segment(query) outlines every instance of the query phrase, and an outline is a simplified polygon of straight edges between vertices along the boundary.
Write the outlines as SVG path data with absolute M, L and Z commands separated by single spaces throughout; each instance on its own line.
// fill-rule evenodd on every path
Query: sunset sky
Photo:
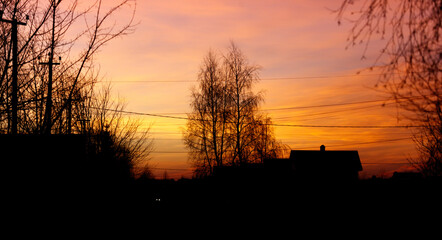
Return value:
M 190 89 L 196 85 L 197 73 L 203 58 L 209 50 L 224 52 L 232 40 L 236 43 L 250 62 L 261 66 L 260 76 L 261 80 L 255 87 L 256 92 L 261 91 L 265 92 L 265 102 L 260 108 L 271 116 L 275 124 L 296 126 L 275 126 L 276 137 L 292 149 L 318 149 L 321 144 L 325 144 L 327 150 L 358 150 L 364 170 L 360 176 L 369 177 L 408 169 L 407 159 L 416 154 L 411 135 L 411 129 L 401 128 L 349 128 L 307 127 L 298 125 L 329 126 L 382 126 L 405 125 L 405 121 L 397 121 L 398 113 L 392 101 L 377 101 L 387 99 L 388 95 L 375 90 L 374 86 L 379 78 L 379 73 L 375 71 L 363 71 L 357 76 L 357 72 L 371 66 L 378 55 L 382 41 L 374 41 L 366 54 L 366 59 L 362 59 L 364 45 L 356 46 L 346 50 L 348 33 L 352 23 L 345 22 L 339 27 L 332 10 L 339 7 L 341 0 L 299 0 L 295 1 L 253 0 L 151 0 L 137 0 L 135 20 L 137 25 L 134 33 L 114 40 L 103 48 L 95 60 L 99 65 L 103 81 L 113 82 L 113 91 L 127 103 L 126 111 L 184 117 L 190 110 Z M 144 120 L 145 128 L 150 124 L 155 146 L 150 165 L 156 177 L 161 177 L 165 170 L 170 178 L 192 177 L 192 170 L 181 136 L 186 120 L 144 116 L 133 116 Z M 129 19 L 130 10 L 119 13 L 122 21 Z

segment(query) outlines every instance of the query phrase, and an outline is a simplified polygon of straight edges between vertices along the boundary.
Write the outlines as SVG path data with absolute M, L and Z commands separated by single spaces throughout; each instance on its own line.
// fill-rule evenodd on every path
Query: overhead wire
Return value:
M 286 124 L 266 123 L 261 123 L 261 125 L 266 125 L 282 127 L 290 127 L 313 128 L 420 128 L 424 126 L 416 125 L 319 125 L 297 124 Z M 100 110 L 105 110 L 110 111 L 117 112 L 125 114 L 139 115 L 156 117 L 173 119 L 188 120 L 194 120 L 207 121 L 209 120 L 198 119 L 194 119 L 186 117 L 181 117 L 166 115 L 155 114 L 149 113 L 139 112 L 120 110 L 105 108 Z
M 353 105 L 361 104 L 376 103 L 383 102 L 386 106 L 385 102 L 399 99 L 384 99 L 382 100 L 373 100 L 327 104 L 304 106 L 297 106 L 277 108 L 261 109 L 263 111 L 280 111 L 284 110 L 307 109 L 330 107 Z M 281 127 L 293 127 L 316 128 L 411 128 L 422 127 L 420 126 L 387 126 L 383 125 L 379 126 L 373 125 L 366 126 L 360 125 L 317 125 L 295 124 L 272 124 L 270 125 Z M 261 78 L 260 81 L 290 80 L 305 79 L 318 79 L 339 78 L 361 76 L 379 76 L 383 74 L 358 74 L 354 75 L 346 75 L 324 76 L 314 76 L 290 77 Z M 182 120 L 188 120 L 191 118 L 185 117 L 171 116 L 174 115 L 184 115 L 188 113 L 152 113 L 106 109 L 106 110 L 119 112 L 126 114 L 138 115 L 155 117 Z M 175 80 L 145 80 L 143 81 L 110 81 L 114 83 L 181 83 L 198 82 L 195 80 L 183 80 L 179 81 Z M 330 147 L 351 146 L 365 144 L 372 144 L 384 142 L 389 142 L 405 140 L 410 138 L 400 138 L 398 139 L 391 139 L 367 142 L 348 144 L 331 145 Z M 368 106 L 352 109 L 348 109 L 332 111 L 307 115 L 303 115 L 293 116 L 296 117 L 331 114 L 335 113 L 377 107 L 375 106 Z M 167 170 L 178 171 L 191 170 L 191 168 L 155 168 L 154 166 L 153 170 Z M 166 153 L 168 154 L 189 153 L 180 151 L 176 152 L 168 151 L 155 151 L 151 153 Z M 397 163 L 374 162 L 370 163 L 361 163 L 364 164 L 410 164 L 408 163 Z M 282 117 L 274 119 L 280 119 L 291 118 L 293 117 Z M 386 103 L 390 105 L 394 103 Z
M 351 146 L 361 145 L 372 144 L 388 142 L 392 142 L 406 140 L 410 140 L 410 138 L 408 136 L 407 138 L 387 139 L 375 141 L 363 142 L 347 144 L 342 144 L 330 145 L 326 146 L 332 148 L 334 147 Z M 181 154 L 188 153 L 188 151 L 152 151 L 152 153 L 165 154 Z M 299 149 L 315 149 L 318 147 L 300 147 Z M 298 148 L 294 149 L 291 150 L 294 150 L 298 149 Z
M 377 105 L 370 105 L 372 106 L 367 106 L 354 108 L 344 109 L 332 111 L 315 113 L 307 114 L 296 115 L 279 117 L 272 117 L 272 119 L 279 120 L 286 119 L 303 118 L 304 121 L 304 117 L 318 116 L 321 115 L 328 115 L 332 114 L 345 112 L 352 111 L 367 109 L 371 108 L 380 107 Z M 318 118 L 313 118 L 314 119 L 320 119 L 325 117 L 320 117 Z M 307 120 L 311 120 L 311 118 Z M 329 116 L 324 116 L 327 117 Z
M 362 165 L 407 165 L 412 164 L 409 162 L 361 162 Z M 150 168 L 150 169 L 158 171 L 192 171 L 195 169 L 193 168 L 161 168 L 154 167 Z
M 426 96 L 414 96 L 410 97 L 404 97 L 392 99 L 386 99 L 370 100 L 351 102 L 336 103 L 330 104 L 311 105 L 307 106 L 297 106 L 287 107 L 275 108 L 261 109 L 264 111 L 271 111 L 286 110 L 301 109 L 318 108 L 329 107 L 342 106 L 353 105 L 371 103 L 383 102 L 384 104 L 388 104 L 385 102 L 390 101 L 398 101 L 403 102 L 401 101 L 406 100 L 423 98 Z M 393 103 L 388 103 L 391 104 Z
M 362 165 L 406 165 L 411 164 L 410 162 L 361 162 Z M 193 168 L 166 168 L 154 167 L 149 168 L 153 170 L 174 171 L 191 171 L 195 169 Z
M 362 104 L 371 103 L 383 102 L 384 107 L 385 105 L 394 104 L 394 102 L 392 103 L 385 103 L 388 101 L 401 101 L 409 99 L 420 98 L 426 97 L 424 96 L 416 96 L 414 97 L 406 97 L 394 99 L 388 99 L 370 100 L 364 101 L 348 102 L 329 104 L 316 105 L 300 106 L 285 107 L 277 108 L 269 108 L 259 109 L 259 111 L 273 111 L 286 110 L 301 109 L 320 108 L 327 107 L 342 106 Z M 168 113 L 148 113 L 148 115 L 160 117 L 167 116 L 168 118 L 183 119 L 188 119 L 185 117 L 181 117 L 169 116 L 172 115 L 183 115 L 188 114 L 190 113 L 182 112 L 172 112 Z M 133 111 L 125 111 L 123 112 L 130 113 L 137 115 L 146 115 L 146 113 L 142 113 Z M 373 106 L 358 108 L 357 109 L 369 108 L 378 106 L 379 105 L 374 105 L 376 106 Z M 342 110 L 337 110 L 340 111 Z
M 292 80 L 313 79 L 322 79 L 337 78 L 358 77 L 380 76 L 384 75 L 380 73 L 375 73 L 373 74 L 358 74 L 336 75 L 327 75 L 309 76 L 287 77 L 269 77 L 259 78 L 259 81 L 266 81 L 287 80 Z M 111 81 L 100 81 L 100 83 L 185 83 L 198 82 L 198 80 L 115 80 Z
M 343 144 L 329 145 L 326 147 L 334 147 L 351 146 L 359 145 L 372 144 L 388 142 L 392 142 L 406 140 L 410 140 L 410 137 L 406 137 L 406 138 L 386 139 L 374 141 L 363 142 L 347 144 Z M 304 147 L 301 149 L 315 149 L 318 147 Z
M 261 109 L 264 111 L 273 111 L 286 110 L 303 109 L 318 108 L 327 107 L 342 106 L 359 104 L 372 103 L 381 102 L 385 102 L 390 100 L 383 99 L 385 100 L 372 100 L 353 102 L 338 103 L 330 104 L 315 105 L 305 106 L 299 106 L 287 107 L 277 108 Z

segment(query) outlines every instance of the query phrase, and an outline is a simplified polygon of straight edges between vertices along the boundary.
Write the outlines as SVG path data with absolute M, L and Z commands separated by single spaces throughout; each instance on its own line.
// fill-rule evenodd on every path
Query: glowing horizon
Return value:
M 189 1 L 167 0 L 163 1 L 138 1 L 135 19 L 138 23 L 135 33 L 113 41 L 101 51 L 97 58 L 104 80 L 113 82 L 113 88 L 127 103 L 127 111 L 164 114 L 189 112 L 190 89 L 197 85 L 197 72 L 203 58 L 210 49 L 221 52 L 227 48 L 230 41 L 234 41 L 252 63 L 262 66 L 260 73 L 261 80 L 255 87 L 256 91 L 265 90 L 265 100 L 260 109 L 270 109 L 299 106 L 308 106 L 367 101 L 387 99 L 388 95 L 373 89 L 379 76 L 376 71 L 366 71 L 360 74 L 356 73 L 371 66 L 378 53 L 376 46 L 382 43 L 374 41 L 366 55 L 368 60 L 361 60 L 363 49 L 356 47 L 345 50 L 349 24 L 339 27 L 331 10 L 339 7 L 340 1 L 254 1 L 237 1 L 229 0 L 203 1 L 193 0 Z M 308 128 L 275 126 L 275 137 L 294 149 L 317 149 L 323 144 L 330 150 L 358 150 L 364 169 L 362 176 L 386 174 L 408 168 L 407 159 L 416 154 L 411 137 L 411 129 L 390 129 Z M 267 111 L 275 124 L 318 125 L 405 125 L 397 117 L 398 113 L 394 104 L 387 104 L 384 108 L 380 102 L 376 103 L 271 111 Z M 156 145 L 150 163 L 156 177 L 161 177 L 166 169 L 169 177 L 191 177 L 191 168 L 181 134 L 186 120 L 142 116 L 146 125 L 153 123 L 151 130 Z

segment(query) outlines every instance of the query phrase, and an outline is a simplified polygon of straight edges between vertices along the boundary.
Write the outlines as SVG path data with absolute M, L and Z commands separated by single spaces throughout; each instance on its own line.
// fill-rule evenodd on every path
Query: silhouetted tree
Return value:
M 289 147 L 276 139 L 272 125 L 272 121 L 271 118 L 265 115 L 257 115 L 251 125 L 253 130 L 252 134 L 254 141 L 249 155 L 249 159 L 252 159 L 253 162 L 258 162 L 262 163 L 266 159 L 272 159 L 279 158 L 286 155 L 289 150 Z
M 256 94 L 252 92 L 252 86 L 259 80 L 258 71 L 260 66 L 252 65 L 250 64 L 247 59 L 237 46 L 232 42 L 227 54 L 224 58 L 224 67 L 227 85 L 228 87 L 227 93 L 231 107 L 231 111 L 230 126 L 234 148 L 231 160 L 233 165 L 237 164 L 239 165 L 248 163 L 247 153 L 248 149 L 252 148 L 256 139 L 249 137 L 253 135 L 254 128 L 253 130 L 254 117 L 260 104 L 264 100 L 261 93 Z
M 95 92 L 92 98 L 87 100 L 83 110 L 84 116 L 88 116 L 88 121 L 78 122 L 76 128 L 88 137 L 88 154 L 92 164 L 99 166 L 97 176 L 101 176 L 106 179 L 126 180 L 144 175 L 151 176 L 148 166 L 149 155 L 152 151 L 153 143 L 152 139 L 149 135 L 149 128 L 143 131 L 139 131 L 143 123 L 136 119 L 132 119 L 122 114 L 125 106 L 121 101 L 114 101 L 111 94 L 111 87 L 108 85 Z
M 416 132 L 414 139 L 421 156 L 411 161 L 427 174 L 439 176 L 442 174 L 440 166 L 442 162 L 442 116 L 441 112 L 442 94 L 441 48 L 440 39 L 442 28 L 442 0 L 405 0 L 401 1 L 375 0 L 364 1 L 363 3 L 356 1 L 345 0 L 337 11 L 339 24 L 350 11 L 353 25 L 348 41 L 350 46 L 364 43 L 366 51 L 370 42 L 377 37 L 383 40 L 385 44 L 382 48 L 380 54 L 370 69 L 379 68 L 383 73 L 376 86 L 384 90 L 392 96 L 400 109 L 405 110 L 404 114 L 400 116 L 410 120 L 415 124 L 424 126 Z
M 195 167 L 195 173 L 198 177 L 212 174 L 213 168 L 217 166 L 229 166 L 242 165 L 254 162 L 262 162 L 263 158 L 280 156 L 281 150 L 283 145 L 274 138 L 270 118 L 257 114 L 259 105 L 263 100 L 262 95 L 253 93 L 252 86 L 258 79 L 258 66 L 250 65 L 245 57 L 233 42 L 226 54 L 220 57 L 212 51 L 207 54 L 202 63 L 198 77 L 199 87 L 192 90 L 192 111 L 188 116 L 188 121 L 183 134 L 184 140 L 189 152 L 190 159 Z
M 184 139 L 187 146 L 190 150 L 191 157 L 199 172 L 211 174 L 213 166 L 223 166 L 230 143 L 227 139 L 227 122 L 230 118 L 229 99 L 227 93 L 227 82 L 222 74 L 219 60 L 214 52 L 210 51 L 204 59 L 198 75 L 199 83 L 199 89 L 192 89 L 192 113 L 188 115 L 187 129 L 184 133 Z
M 104 4 L 102 0 L 89 1 L 71 0 L 67 1 L 53 0 L 48 1 L 28 0 L 1 0 L 0 8 L 3 12 L 2 18 L 15 19 L 26 22 L 26 26 L 19 26 L 18 43 L 19 47 L 18 52 L 19 77 L 18 82 L 18 133 L 71 133 L 72 123 L 84 117 L 74 115 L 76 105 L 90 97 L 83 89 L 96 83 L 98 74 L 94 66 L 93 57 L 102 46 L 116 37 L 128 34 L 133 30 L 133 16 L 126 20 L 115 21 L 115 16 L 118 11 L 133 4 L 134 0 L 123 0 L 110 6 Z M 1 44 L 0 59 L 0 131 L 7 133 L 11 132 L 11 82 L 12 76 L 11 63 L 12 59 L 11 24 L 0 22 L 0 34 Z M 25 15 L 29 16 L 29 20 L 25 20 Z M 59 64 L 51 66 L 52 63 Z
M 100 0 L 89 1 L 73 0 L 51 0 L 47 1 L 29 0 L 0 0 L 0 10 L 2 10 L 2 19 L 16 19 L 22 22 L 26 22 L 26 26 L 19 26 L 18 43 L 19 66 L 18 89 L 18 134 L 67 134 L 76 133 L 85 134 L 88 138 L 88 156 L 100 173 L 107 173 L 118 178 L 126 178 L 134 173 L 150 175 L 146 162 L 152 143 L 148 135 L 148 130 L 140 133 L 141 122 L 122 116 L 123 104 L 111 100 L 110 87 L 96 90 L 99 72 L 95 66 L 94 57 L 102 46 L 117 37 L 131 33 L 134 29 L 133 19 L 134 13 L 126 19 L 117 14 L 124 9 L 135 9 L 135 0 L 123 0 L 111 2 Z M 0 133 L 11 133 L 11 84 L 12 76 L 11 63 L 12 59 L 11 24 L 0 22 Z M 29 15 L 29 21 L 24 17 Z
M 433 122 L 429 121 L 425 123 L 425 130 L 415 134 L 413 139 L 417 146 L 419 153 L 418 158 L 410 159 L 410 162 L 425 176 L 441 176 L 442 170 L 442 166 L 441 162 L 442 156 L 442 143 L 441 138 L 442 128 L 442 124 L 436 124 Z

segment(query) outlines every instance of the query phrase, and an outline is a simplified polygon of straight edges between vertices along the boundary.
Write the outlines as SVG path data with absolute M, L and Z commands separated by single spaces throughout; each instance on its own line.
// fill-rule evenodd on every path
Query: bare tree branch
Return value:
M 434 167 L 433 161 L 440 165 L 442 161 L 440 144 L 442 137 L 441 127 L 442 123 L 441 107 L 442 97 L 442 48 L 440 42 L 440 37 L 442 33 L 442 0 L 405 0 L 401 1 L 381 0 L 370 0 L 363 3 L 356 1 L 343 1 L 340 8 L 336 11 L 339 25 L 350 12 L 353 26 L 348 39 L 349 47 L 365 42 L 364 56 L 370 42 L 375 36 L 386 40 L 378 58 L 370 69 L 379 68 L 383 73 L 376 86 L 382 89 L 396 100 L 398 109 L 403 110 L 399 118 L 425 125 L 421 132 L 416 132 L 414 137 L 417 148 L 421 155 L 418 162 L 425 168 L 426 163 Z M 436 171 L 430 171 L 434 175 L 442 175 L 439 166 Z

